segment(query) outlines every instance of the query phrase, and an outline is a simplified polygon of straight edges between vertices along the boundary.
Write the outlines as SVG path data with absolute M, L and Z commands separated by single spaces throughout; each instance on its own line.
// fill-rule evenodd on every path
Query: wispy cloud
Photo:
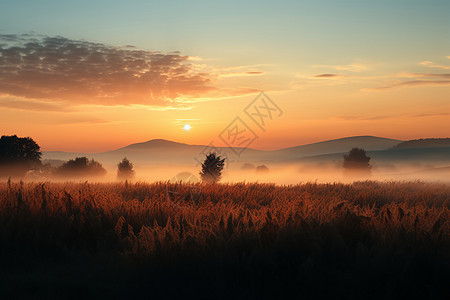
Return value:
M 256 64 L 254 65 L 244 65 L 228 67 L 218 68 L 214 68 L 212 72 L 216 74 L 220 77 L 234 77 L 249 76 L 262 75 L 266 73 L 260 69 L 269 65 L 260 64 Z
M 391 80 L 391 83 L 381 85 L 377 87 L 374 87 L 362 89 L 364 91 L 377 91 L 386 90 L 394 88 L 410 87 L 425 86 L 446 86 L 450 85 L 450 73 L 430 73 L 408 72 L 404 72 L 393 75 L 387 79 Z
M 173 124 L 180 127 L 185 125 L 186 124 L 190 124 L 188 125 L 194 126 L 200 123 L 203 125 L 206 124 L 214 124 L 219 122 L 209 121 L 205 121 L 204 119 L 192 118 L 188 118 L 186 119 L 174 119 L 176 120 L 171 123 Z
M 441 117 L 445 117 L 450 115 L 450 111 L 449 113 L 443 112 L 437 113 L 431 112 L 433 113 L 413 114 L 407 114 L 377 115 L 373 116 L 361 115 L 357 116 L 353 115 L 349 115 L 339 116 L 335 117 L 336 119 L 346 121 L 373 121 L 390 119 L 409 118 L 418 118 Z
M 344 115 L 346 116 L 341 116 L 335 117 L 338 119 L 348 121 L 356 120 L 363 121 L 372 121 L 386 119 L 391 118 L 391 116 L 378 115 L 376 116 L 358 116 Z
M 407 72 L 405 73 L 400 73 L 395 77 L 406 78 L 439 78 L 446 79 L 450 78 L 450 74 L 448 73 L 440 73 L 442 74 L 436 73 L 417 73 Z
M 437 78 L 450 79 L 450 73 L 441 74 L 433 73 L 411 73 L 412 76 L 416 77 L 420 77 Z
M 0 105 L 11 108 L 24 108 L 29 104 L 32 109 L 49 110 L 61 108 L 61 106 L 50 104 L 65 102 L 70 105 L 145 105 L 149 107 L 171 108 L 176 107 L 182 108 L 185 102 L 194 103 L 196 98 L 205 97 L 213 98 L 227 94 L 232 96 L 254 92 L 252 89 L 241 88 L 224 90 L 216 87 L 213 81 L 218 75 L 204 71 L 194 63 L 202 58 L 183 55 L 178 52 L 163 53 L 156 51 L 139 50 L 130 45 L 119 47 L 79 40 L 72 40 L 62 37 L 52 37 L 26 34 L 18 35 L 2 35 L 0 37 L 0 94 L 17 98 L 18 100 L 3 101 Z M 242 73 L 247 76 L 263 74 L 262 72 L 252 70 Z
M 218 75 L 221 77 L 238 77 L 247 76 L 262 75 L 265 73 L 261 71 L 245 71 L 243 72 L 234 72 L 222 73 Z
M 79 115 L 68 116 L 64 115 L 64 117 L 50 118 L 39 120 L 39 123 L 46 124 L 68 125 L 69 124 L 79 124 L 100 125 L 104 124 L 117 123 L 115 122 L 106 120 L 88 116 L 77 116 Z
M 325 74 L 316 75 L 313 77 L 318 78 L 330 78 L 338 77 L 342 76 L 338 74 L 333 74 L 327 73 Z
M 385 90 L 394 88 L 407 87 L 428 86 L 450 86 L 450 80 L 437 80 L 439 81 L 433 80 L 413 80 L 411 81 L 406 81 L 395 83 L 389 85 L 377 87 L 362 89 L 365 91 L 374 91 Z
M 42 101 L 37 101 L 20 98 L 0 97 L 0 107 L 12 109 L 22 110 L 37 111 L 45 111 L 49 112 L 56 111 L 60 112 L 63 111 L 72 111 L 72 109 L 59 103 L 50 102 Z
M 425 113 L 413 115 L 410 117 L 418 118 L 435 117 L 449 116 L 450 114 L 450 112 L 446 113 Z
M 430 61 L 424 61 L 420 63 L 421 65 L 431 68 L 435 68 L 446 69 L 446 70 L 450 69 L 450 66 L 444 65 L 435 64 L 434 62 Z M 449 58 L 448 56 L 447 58 Z
M 355 62 L 350 64 L 344 65 L 315 65 L 312 67 L 316 68 L 320 68 L 333 69 L 338 71 L 342 71 L 355 72 L 357 73 L 371 69 L 370 68 L 370 64 L 361 62 Z

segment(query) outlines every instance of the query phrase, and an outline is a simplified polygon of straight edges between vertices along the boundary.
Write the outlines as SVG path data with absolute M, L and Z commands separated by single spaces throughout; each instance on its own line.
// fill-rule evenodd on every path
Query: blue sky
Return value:
M 114 44 L 132 44 L 138 47 L 152 50 L 171 51 L 178 50 L 184 53 L 223 60 L 224 52 L 230 54 L 230 60 L 239 60 L 237 53 L 241 53 L 248 64 L 252 52 L 259 51 L 255 59 L 261 64 L 263 59 L 268 63 L 283 62 L 304 57 L 325 64 L 356 57 L 376 59 L 407 59 L 416 58 L 424 54 L 432 56 L 444 55 L 450 46 L 450 1 L 261 1 L 24 1 L 1 1 L 0 8 L 0 28 L 3 33 L 23 33 L 33 31 L 42 34 L 55 35 Z

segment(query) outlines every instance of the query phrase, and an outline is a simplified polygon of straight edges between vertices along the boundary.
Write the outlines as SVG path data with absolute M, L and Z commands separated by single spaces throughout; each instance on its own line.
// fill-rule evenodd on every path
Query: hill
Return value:
M 400 149 L 405 148 L 425 148 L 446 147 L 450 147 L 450 138 L 428 138 L 426 139 L 420 139 L 405 141 L 393 147 L 394 148 Z
M 370 151 L 366 152 L 371 159 L 370 163 L 373 164 L 385 163 L 406 164 L 429 164 L 446 165 L 450 164 L 450 147 L 437 147 L 433 148 L 393 148 L 382 150 Z M 341 163 L 343 159 L 343 154 L 346 152 L 336 152 L 338 153 L 333 153 L 303 157 L 297 159 L 298 162 L 315 164 L 320 163 Z
M 193 145 L 160 139 L 155 139 L 140 143 L 136 143 L 111 151 L 100 153 L 74 153 L 60 152 L 56 151 L 43 153 L 43 159 L 59 159 L 64 160 L 71 159 L 78 156 L 86 156 L 94 159 L 106 164 L 115 163 L 124 157 L 128 157 L 133 162 L 139 164 L 186 164 L 190 165 L 194 164 L 203 157 L 205 153 L 214 150 L 220 153 L 227 153 L 229 161 L 285 161 L 299 158 L 309 156 L 340 152 L 345 152 L 354 147 L 360 147 L 370 151 L 390 148 L 402 141 L 391 139 L 369 136 L 357 136 L 337 139 L 271 151 L 266 151 L 249 148 L 245 149 L 239 148 L 220 147 L 212 148 L 207 145 Z
M 281 157 L 287 160 L 297 159 L 303 157 L 346 152 L 355 147 L 362 148 L 368 151 L 384 150 L 392 147 L 403 141 L 399 140 L 370 136 L 356 136 L 354 137 L 349 137 L 325 141 L 316 143 L 293 147 L 272 151 L 272 154 L 276 157 Z

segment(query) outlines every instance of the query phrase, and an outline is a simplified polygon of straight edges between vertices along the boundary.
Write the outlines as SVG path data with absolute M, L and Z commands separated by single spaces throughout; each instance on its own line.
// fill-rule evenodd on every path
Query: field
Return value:
M 312 183 L 284 186 L 252 183 L 224 184 L 130 183 L 38 183 L 0 182 L 0 289 L 7 297 L 78 298 L 82 297 L 127 298 L 131 297 L 162 298 L 193 295 L 197 298 L 287 298 L 293 296 L 300 299 L 450 299 L 450 224 L 449 220 L 450 184 L 415 182 L 384 182 L 366 181 L 349 184 L 322 184 Z

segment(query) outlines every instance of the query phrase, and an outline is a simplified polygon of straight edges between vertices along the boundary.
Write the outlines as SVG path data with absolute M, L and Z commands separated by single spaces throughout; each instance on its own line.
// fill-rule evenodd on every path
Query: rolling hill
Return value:
M 408 148 L 437 148 L 450 147 L 450 138 L 426 138 L 428 139 L 423 139 L 411 140 L 402 142 L 394 147 L 395 148 L 399 149 Z
M 72 159 L 79 156 L 86 156 L 89 158 L 93 158 L 105 164 L 115 164 L 124 157 L 128 157 L 133 162 L 137 164 L 186 164 L 191 165 L 202 159 L 206 153 L 214 149 L 206 145 L 193 145 L 160 139 L 155 139 L 140 143 L 136 143 L 111 151 L 99 153 L 74 153 L 54 151 L 50 152 L 43 152 L 43 159 L 54 159 L 65 160 Z M 345 152 L 354 147 L 359 147 L 370 151 L 386 149 L 394 146 L 402 141 L 391 139 L 369 136 L 358 136 L 331 140 L 310 144 L 292 147 L 271 151 L 258 150 L 249 148 L 245 149 L 239 148 L 219 147 L 215 148 L 218 152 L 227 153 L 229 161 L 264 161 L 279 162 L 295 160 L 304 157 L 327 154 Z
M 320 155 L 346 152 L 355 147 L 362 148 L 368 151 L 384 150 L 392 147 L 402 142 L 403 141 L 399 140 L 385 138 L 370 136 L 357 136 L 353 137 L 349 137 L 325 141 L 316 143 L 293 147 L 272 151 L 272 156 L 282 158 L 285 160 L 297 159 L 303 157 Z

